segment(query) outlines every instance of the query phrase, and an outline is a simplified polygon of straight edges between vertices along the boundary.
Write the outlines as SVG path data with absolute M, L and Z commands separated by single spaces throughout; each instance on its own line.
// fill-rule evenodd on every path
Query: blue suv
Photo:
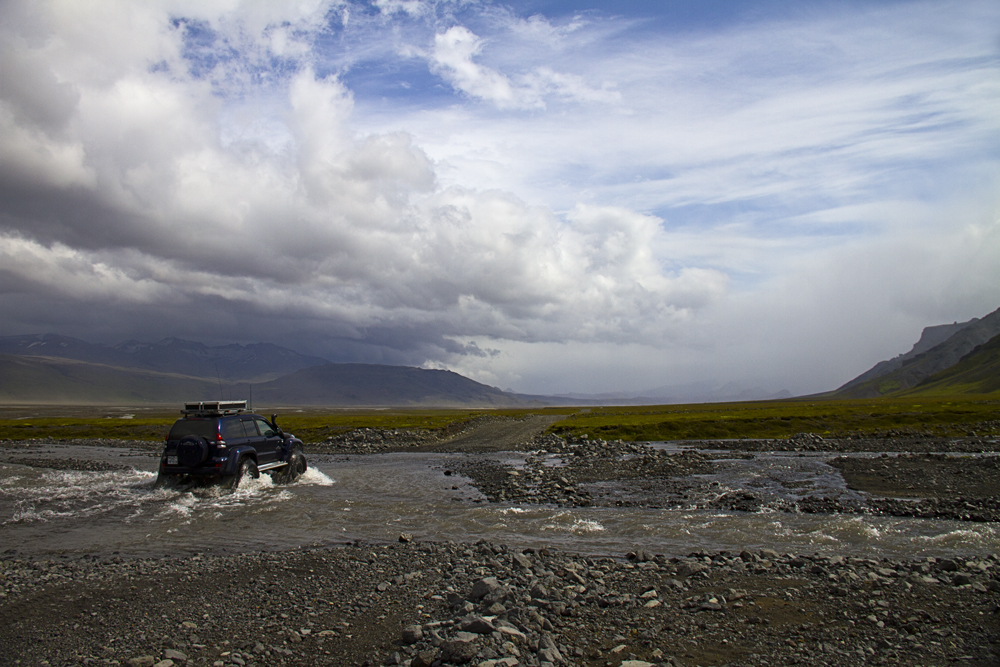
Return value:
M 246 401 L 211 401 L 185 404 L 182 418 L 177 420 L 166 437 L 166 444 L 160 461 L 157 485 L 172 482 L 203 481 L 218 481 L 235 489 L 246 476 L 257 478 L 261 472 L 268 472 L 276 482 L 285 483 L 293 482 L 307 470 L 302 441 L 284 432 L 276 424 L 277 415 L 273 414 L 270 421 L 248 410 Z

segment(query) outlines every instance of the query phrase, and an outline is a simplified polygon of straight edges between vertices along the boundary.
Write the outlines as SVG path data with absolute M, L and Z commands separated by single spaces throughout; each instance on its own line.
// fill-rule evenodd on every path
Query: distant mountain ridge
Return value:
M 127 405 L 154 403 L 170 403 L 179 404 L 185 401 L 217 399 L 220 391 L 218 383 L 206 379 L 139 369 L 131 369 L 64 358 L 0 354 L 0 403 L 8 405 L 26 404 Z
M 153 343 L 130 340 L 114 346 L 94 344 L 82 340 L 54 334 L 0 337 L 0 354 L 54 357 L 125 368 L 134 368 L 166 373 L 173 373 L 227 381 L 261 382 L 273 379 L 307 367 L 328 364 L 329 360 L 300 354 L 290 349 L 267 343 L 258 343 L 246 345 L 232 344 L 211 347 L 201 343 L 169 337 Z
M 981 319 L 974 319 L 965 323 L 925 328 L 918 342 L 911 351 L 892 360 L 881 362 L 865 373 L 847 383 L 832 393 L 831 398 L 869 398 L 883 396 L 905 391 L 918 386 L 926 380 L 958 364 L 977 348 L 987 343 L 1000 334 L 1000 308 Z M 935 343 L 942 335 L 948 335 L 943 341 Z
M 330 364 L 306 368 L 269 382 L 253 387 L 253 400 L 271 404 L 361 406 L 465 407 L 471 405 L 486 407 L 523 407 L 545 405 L 541 402 L 479 383 L 451 371 L 398 366 L 363 364 Z

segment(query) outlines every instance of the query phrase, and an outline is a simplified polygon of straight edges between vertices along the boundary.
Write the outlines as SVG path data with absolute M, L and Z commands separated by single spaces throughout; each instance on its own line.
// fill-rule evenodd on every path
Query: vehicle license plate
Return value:
M 178 465 L 178 457 L 176 456 L 168 456 L 167 459 L 167 465 Z

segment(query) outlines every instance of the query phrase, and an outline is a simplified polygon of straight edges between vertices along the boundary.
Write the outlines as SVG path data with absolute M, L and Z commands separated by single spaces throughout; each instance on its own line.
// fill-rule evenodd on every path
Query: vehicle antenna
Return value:
M 222 382 L 221 381 L 221 376 L 219 372 L 217 360 L 215 360 L 215 367 L 220 390 L 220 400 L 225 400 Z

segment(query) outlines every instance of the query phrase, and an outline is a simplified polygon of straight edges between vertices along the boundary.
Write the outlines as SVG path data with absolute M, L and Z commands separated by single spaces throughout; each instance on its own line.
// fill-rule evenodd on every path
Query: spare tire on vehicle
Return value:
M 188 435 L 181 439 L 177 447 L 178 462 L 182 465 L 188 467 L 196 467 L 206 460 L 209 450 L 209 446 L 207 440 L 203 437 L 192 435 Z

